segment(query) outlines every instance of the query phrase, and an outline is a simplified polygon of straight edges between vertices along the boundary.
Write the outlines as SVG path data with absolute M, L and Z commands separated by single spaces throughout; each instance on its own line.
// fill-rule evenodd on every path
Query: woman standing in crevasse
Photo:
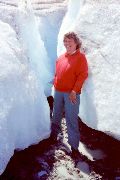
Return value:
M 57 140 L 57 136 L 60 131 L 61 133 L 61 121 L 63 113 L 63 106 L 64 108 L 66 121 L 68 137 L 68 143 L 69 143 L 71 147 L 72 155 L 75 156 L 79 153 L 78 148 L 80 139 L 80 135 L 78 121 L 78 117 L 80 101 L 81 87 L 82 89 L 83 84 L 86 79 L 88 75 L 88 68 L 87 61 L 85 55 L 80 52 L 81 43 L 76 33 L 72 32 L 71 32 L 64 34 L 64 38 L 63 40 L 65 48 L 66 48 L 66 52 L 59 57 L 56 62 L 56 66 L 54 80 L 54 90 L 55 88 L 54 97 L 54 106 L 52 124 L 52 129 L 51 136 L 53 140 Z

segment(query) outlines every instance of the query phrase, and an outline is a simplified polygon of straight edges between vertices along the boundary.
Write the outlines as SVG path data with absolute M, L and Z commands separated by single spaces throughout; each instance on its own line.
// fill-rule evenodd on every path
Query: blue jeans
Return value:
M 56 136 L 61 130 L 61 120 L 63 117 L 63 110 L 65 111 L 65 115 L 67 128 L 68 136 L 68 143 L 75 149 L 77 149 L 79 145 L 80 137 L 79 127 L 78 122 L 78 117 L 80 101 L 80 96 L 81 95 L 77 94 L 77 102 L 76 104 L 72 104 L 69 98 L 69 94 L 71 93 L 67 93 L 56 91 L 55 90 L 54 97 L 54 107 L 53 114 L 52 127 L 52 131 Z

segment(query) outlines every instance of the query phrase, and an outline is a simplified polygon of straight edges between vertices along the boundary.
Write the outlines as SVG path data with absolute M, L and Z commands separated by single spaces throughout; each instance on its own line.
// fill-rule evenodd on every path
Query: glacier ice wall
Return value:
M 14 153 L 14 149 L 23 149 L 44 139 L 49 137 L 50 131 L 50 115 L 48 103 L 45 95 L 48 95 L 48 84 L 45 88 L 45 84 L 51 79 L 51 75 L 54 70 L 54 62 L 53 58 L 56 57 L 56 50 L 57 36 L 58 28 L 60 25 L 61 20 L 65 11 L 64 7 L 66 6 L 61 0 L 58 4 L 56 1 L 52 1 L 52 3 L 47 3 L 43 1 L 32 1 L 32 6 L 35 5 L 36 9 L 32 10 L 31 3 L 29 0 L 12 1 L 6 0 L 0 0 L 0 40 L 1 38 L 0 45 L 0 143 L 0 175 L 4 171 L 11 157 Z M 52 27 L 49 32 L 48 31 L 48 27 Z M 49 20 L 47 19 L 47 15 L 49 16 Z M 47 41 L 44 39 L 48 38 Z M 38 8 L 39 4 L 41 6 Z M 60 22 L 57 24 L 58 20 Z
M 92 3 L 88 1 L 81 10 L 78 23 L 76 24 L 75 28 L 79 33 L 83 40 L 86 50 L 87 57 L 89 62 L 89 78 L 86 83 L 85 92 L 83 96 L 83 102 L 86 104 L 83 107 L 83 111 L 81 111 L 81 116 L 89 126 L 93 127 L 97 127 L 97 129 L 105 132 L 112 135 L 118 139 L 120 139 L 120 132 L 118 127 L 120 126 L 120 98 L 119 94 L 120 90 L 120 55 L 119 50 L 120 46 L 119 39 L 120 35 L 119 26 L 120 22 L 120 18 L 118 18 L 120 15 L 118 8 L 120 5 L 118 1 L 104 1 L 106 2 L 101 1 L 97 3 Z M 89 99 L 85 98 L 85 93 L 88 98 Z M 78 27 L 82 27 L 79 30 Z M 86 106 L 86 110 L 84 110 Z
M 75 2 L 80 8 L 78 12 L 76 11 L 77 18 L 74 18 L 74 23 L 71 22 L 72 28 L 79 36 L 82 41 L 84 50 L 88 61 L 89 67 L 89 77 L 86 82 L 83 88 L 83 91 L 81 95 L 81 101 L 80 112 L 79 114 L 83 121 L 89 126 L 95 129 L 100 130 L 115 137 L 115 138 L 120 139 L 120 132 L 118 127 L 120 126 L 120 95 L 119 97 L 120 89 L 120 55 L 119 51 L 120 47 L 120 40 L 119 42 L 120 32 L 119 28 L 120 22 L 120 11 L 118 11 L 120 5 L 118 0 L 114 1 L 113 0 L 107 1 L 99 0 L 101 1 L 96 1 L 92 0 L 82 1 L 81 7 L 79 6 L 80 0 Z M 68 22 L 72 14 L 71 14 L 73 6 L 70 6 L 66 15 L 65 21 Z M 67 31 L 71 30 L 71 26 L 67 26 Z M 74 3 L 74 0 L 71 0 L 70 3 Z M 58 48 L 59 51 L 59 45 Z
M 0 174 L 3 172 L 6 166 L 14 152 L 15 149 L 23 149 L 29 146 L 29 145 L 37 143 L 45 138 L 49 137 L 50 131 L 50 127 L 49 108 L 44 91 L 44 87 L 42 81 L 36 74 L 34 70 L 31 62 L 29 58 L 26 53 L 24 46 L 20 40 L 18 34 L 14 30 L 10 24 L 0 21 L 0 40 L 1 38 L 0 45 Z M 4 16 L 1 18 L 7 21 Z

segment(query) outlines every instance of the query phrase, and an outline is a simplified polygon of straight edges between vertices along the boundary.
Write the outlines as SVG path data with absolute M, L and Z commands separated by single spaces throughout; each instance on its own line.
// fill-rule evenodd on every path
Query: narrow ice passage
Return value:
M 73 30 L 73 31 L 77 32 L 82 41 L 85 48 L 90 70 L 89 77 L 84 86 L 83 92 L 81 96 L 80 115 L 85 123 L 91 127 L 111 134 L 118 139 L 120 139 L 120 134 L 119 130 L 120 122 L 120 103 L 119 96 L 120 86 L 119 53 L 120 45 L 118 37 L 120 37 L 119 28 L 119 19 L 117 22 L 115 17 L 119 17 L 118 6 L 117 2 L 111 5 L 107 1 L 100 6 L 99 2 L 79 0 L 69 0 L 68 6 L 66 5 L 66 1 L 60 1 L 60 3 L 56 3 L 56 1 L 50 1 L 42 6 L 43 1 L 41 0 L 41 9 L 34 12 L 31 7 L 29 0 L 26 1 L 20 0 L 19 10 L 17 6 L 18 1 L 16 0 L 12 1 L 12 9 L 10 6 L 11 1 L 5 0 L 5 2 L 1 0 L 0 7 L 1 12 L 0 17 L 0 48 L 0 109 L 0 163 L 0 174 L 4 171 L 15 149 L 23 149 L 32 144 L 37 143 L 41 140 L 48 137 L 50 133 L 50 127 L 49 108 L 44 91 L 45 85 L 52 78 L 54 71 L 54 66 L 57 55 L 59 56 L 63 50 L 63 46 L 62 42 L 64 32 Z M 48 96 L 50 89 L 46 89 L 46 93 Z

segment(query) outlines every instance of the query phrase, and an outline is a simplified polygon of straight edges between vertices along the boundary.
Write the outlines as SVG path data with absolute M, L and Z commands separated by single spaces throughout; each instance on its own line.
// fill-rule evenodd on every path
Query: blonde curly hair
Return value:
M 63 43 L 67 37 L 69 39 L 74 39 L 75 43 L 77 44 L 76 49 L 79 49 L 81 47 L 82 43 L 79 38 L 77 34 L 73 32 L 69 32 L 65 34 L 64 33 Z

